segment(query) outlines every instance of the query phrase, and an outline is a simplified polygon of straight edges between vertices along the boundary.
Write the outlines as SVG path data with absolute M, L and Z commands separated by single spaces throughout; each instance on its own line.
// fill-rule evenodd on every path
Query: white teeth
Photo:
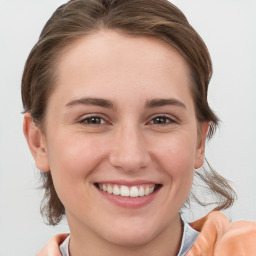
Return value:
M 120 190 L 118 186 L 116 184 L 113 188 L 113 194 L 116 195 L 120 195 Z
M 111 186 L 109 184 L 107 187 L 107 193 L 112 194 L 113 191 Z
M 130 196 L 130 192 L 128 186 L 123 186 L 122 184 L 121 189 L 121 194 L 120 192 L 121 196 L 124 196 L 129 197 Z
M 136 186 L 132 186 L 130 190 L 130 197 L 138 197 L 139 196 L 139 192 L 137 187 Z
M 139 194 L 139 196 L 144 196 L 144 188 L 142 187 L 140 187 L 138 192 Z M 153 189 L 154 189 L 154 188 L 153 187 Z
M 155 186 L 135 186 L 129 187 L 124 185 L 118 186 L 119 185 L 102 184 L 98 184 L 99 189 L 110 194 L 119 195 L 125 197 L 139 197 L 146 196 L 154 192 L 154 190 Z

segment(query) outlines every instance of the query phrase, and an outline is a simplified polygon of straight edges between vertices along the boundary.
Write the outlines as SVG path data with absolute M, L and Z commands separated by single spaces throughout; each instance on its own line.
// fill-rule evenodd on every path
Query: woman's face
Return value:
M 176 50 L 166 43 L 153 38 L 141 37 L 132 37 L 112 31 L 103 31 L 96 34 L 85 37 L 66 49 L 59 60 L 57 68 L 58 79 L 56 88 L 48 103 L 41 144 L 45 154 L 36 159 L 37 165 L 46 170 L 51 170 L 55 187 L 59 197 L 64 205 L 71 231 L 75 235 L 87 233 L 115 244 L 138 244 L 150 241 L 169 229 L 173 231 L 179 222 L 179 211 L 189 194 L 193 178 L 194 168 L 198 168 L 203 164 L 204 139 L 208 124 L 203 125 L 201 134 L 195 115 L 195 111 L 190 89 L 189 71 L 183 58 Z

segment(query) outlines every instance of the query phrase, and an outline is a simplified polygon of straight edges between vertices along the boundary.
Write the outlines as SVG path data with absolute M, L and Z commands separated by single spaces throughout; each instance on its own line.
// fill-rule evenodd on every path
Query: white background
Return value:
M 174 2 L 186 15 L 189 20 L 205 41 L 213 58 L 214 73 L 209 92 L 209 98 L 210 104 L 222 121 L 221 127 L 207 147 L 206 155 L 211 164 L 223 175 L 232 181 L 238 196 L 237 202 L 228 214 L 235 220 L 242 219 L 256 221 L 256 109 L 256 0 L 175 0 Z M 64 223 L 54 228 L 45 225 L 39 213 L 39 209 L 42 192 L 36 189 L 40 184 L 38 180 L 38 172 L 31 157 L 22 133 L 22 107 L 20 93 L 20 82 L 24 64 L 30 50 L 35 43 L 43 26 L 54 10 L 65 1 L 62 0 L 0 0 L 0 256 L 29 255 L 34 255 L 54 233 L 68 231 L 68 226 Z

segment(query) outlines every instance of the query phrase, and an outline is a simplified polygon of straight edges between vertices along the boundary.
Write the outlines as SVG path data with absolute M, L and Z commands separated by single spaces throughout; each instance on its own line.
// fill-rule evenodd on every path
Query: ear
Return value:
M 30 114 L 26 113 L 24 117 L 23 126 L 23 131 L 28 144 L 30 150 L 35 161 L 36 167 L 40 170 L 46 172 L 50 170 L 48 161 L 46 148 L 45 137 L 39 127 L 37 127 L 34 123 Z
M 196 169 L 200 168 L 203 164 L 204 163 L 205 147 L 205 143 L 209 127 L 209 122 L 203 122 L 201 125 L 200 129 L 200 133 L 198 137 L 198 141 L 197 146 L 196 156 L 194 168 Z

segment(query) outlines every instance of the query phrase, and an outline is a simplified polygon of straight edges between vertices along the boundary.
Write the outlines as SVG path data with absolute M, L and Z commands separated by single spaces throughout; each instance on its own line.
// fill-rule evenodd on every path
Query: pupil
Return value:
M 161 124 L 166 123 L 166 118 L 164 117 L 157 117 L 155 120 L 156 125 L 157 124 Z
M 97 124 L 101 123 L 100 122 L 100 119 L 96 117 L 92 117 L 90 120 L 90 123 Z

